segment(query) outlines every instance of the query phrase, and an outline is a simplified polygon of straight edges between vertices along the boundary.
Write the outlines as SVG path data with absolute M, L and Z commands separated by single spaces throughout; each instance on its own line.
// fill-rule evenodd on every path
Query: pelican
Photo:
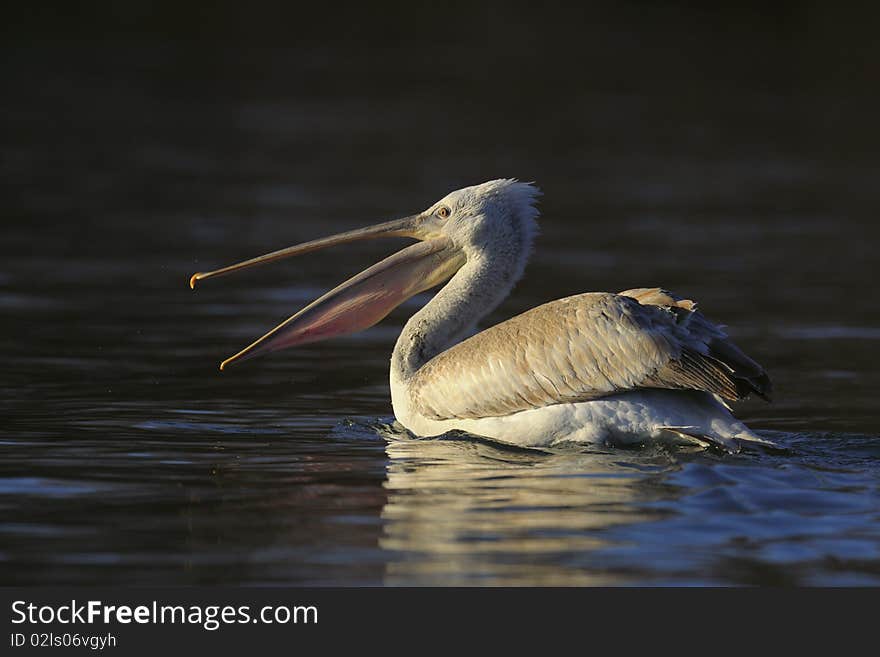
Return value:
M 390 362 L 391 401 L 396 420 L 416 436 L 431 437 L 458 430 L 521 446 L 551 446 L 563 443 L 635 443 L 666 439 L 717 447 L 734 453 L 747 444 L 768 443 L 734 417 L 728 404 L 755 394 L 767 400 L 772 386 L 764 369 L 730 341 L 723 327 L 708 320 L 691 301 L 658 287 L 632 289 L 617 293 L 586 293 L 551 301 L 475 334 L 475 325 L 505 299 L 524 272 L 536 232 L 538 187 L 512 179 L 499 179 L 454 191 L 418 214 L 300 244 L 212 271 L 193 274 L 189 284 L 276 260 L 358 240 L 386 237 L 412 238 L 418 241 L 372 266 L 327 293 L 221 364 L 220 369 L 264 354 L 360 331 L 376 324 L 404 300 L 445 283 L 430 301 L 408 320 L 396 342 Z

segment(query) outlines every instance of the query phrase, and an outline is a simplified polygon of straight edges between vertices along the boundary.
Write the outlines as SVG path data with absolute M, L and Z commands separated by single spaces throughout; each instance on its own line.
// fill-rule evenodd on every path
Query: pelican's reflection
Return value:
M 612 544 L 613 538 L 604 535 L 610 527 L 657 518 L 660 512 L 649 508 L 643 503 L 671 496 L 675 491 L 664 485 L 662 473 L 675 466 L 668 453 L 659 450 L 648 453 L 611 450 L 540 452 L 507 448 L 471 439 L 418 439 L 396 438 L 388 441 L 387 502 L 382 513 L 385 528 L 379 545 L 388 552 L 386 584 L 473 585 L 604 585 L 625 582 L 625 576 L 610 571 L 596 559 L 597 551 Z

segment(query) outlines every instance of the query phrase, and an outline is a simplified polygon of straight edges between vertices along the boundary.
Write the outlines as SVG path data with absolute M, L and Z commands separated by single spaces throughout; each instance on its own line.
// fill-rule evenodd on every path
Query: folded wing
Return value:
M 516 412 L 561 403 L 585 401 L 617 393 L 646 388 L 689 389 L 707 391 L 729 400 L 743 399 L 753 392 L 767 399 L 772 385 L 763 369 L 728 339 L 725 331 L 698 312 L 694 303 L 658 288 L 641 288 L 618 293 L 587 293 L 547 303 L 483 331 L 433 358 L 418 370 L 410 386 L 413 408 L 433 419 L 474 418 L 509 415 Z

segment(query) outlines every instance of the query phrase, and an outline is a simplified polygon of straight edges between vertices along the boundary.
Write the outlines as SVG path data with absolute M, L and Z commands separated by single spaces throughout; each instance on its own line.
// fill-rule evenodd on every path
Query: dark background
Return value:
M 880 323 L 875 281 L 880 158 L 877 14 L 834 3 L 726 3 L 703 9 L 684 3 L 446 3 L 320 4 L 95 2 L 9 6 L 1 19 L 0 183 L 1 433 L 2 581 L 12 583 L 466 583 L 876 583 L 877 360 Z M 500 176 L 536 181 L 543 189 L 541 235 L 525 278 L 491 322 L 568 293 L 661 285 L 694 299 L 769 371 L 777 388 L 773 405 L 748 401 L 736 411 L 747 423 L 802 455 L 794 460 L 715 461 L 654 451 L 542 459 L 438 442 L 387 445 L 357 419 L 389 417 L 388 356 L 412 302 L 363 335 L 291 351 L 219 375 L 216 364 L 317 296 L 395 248 L 387 244 L 354 245 L 188 289 L 189 275 L 310 238 L 420 210 L 453 189 Z M 648 473 L 636 484 L 625 484 L 630 471 Z
M 869 336 L 879 320 L 873 286 L 878 190 L 878 41 L 873 36 L 874 16 L 832 3 L 723 4 L 710 9 L 636 2 L 535 6 L 525 3 L 453 3 L 317 4 L 110 2 L 48 7 L 14 6 L 3 17 L 2 189 L 6 227 L 2 241 L 8 297 L 7 350 L 90 359 L 132 337 L 148 333 L 154 341 L 141 352 L 148 361 L 198 300 L 178 285 L 192 273 L 304 239 L 420 209 L 454 188 L 501 176 L 535 181 L 545 190 L 543 236 L 528 276 L 497 319 L 549 299 L 584 291 L 662 285 L 701 302 L 705 311 L 743 337 L 773 330 L 819 341 L 759 354 L 784 392 L 789 365 L 848 371 L 835 362 L 860 360 L 849 344 L 821 342 L 830 335 Z M 315 292 L 375 258 L 370 245 L 224 281 L 218 291 L 291 284 L 290 275 L 302 267 Z M 72 301 L 73 317 L 39 316 L 40 298 Z M 296 309 L 276 302 L 252 330 L 255 335 Z M 352 258 L 344 273 L 324 267 L 322 258 Z M 117 380 L 132 363 L 117 362 L 106 383 Z M 241 345 L 224 341 L 210 365 Z M 27 366 L 15 383 L 33 381 Z M 804 367 L 792 372 L 803 385 Z

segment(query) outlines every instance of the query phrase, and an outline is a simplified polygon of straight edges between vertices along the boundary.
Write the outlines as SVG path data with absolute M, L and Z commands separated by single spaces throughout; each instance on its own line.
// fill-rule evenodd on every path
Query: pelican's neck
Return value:
M 468 254 L 466 262 L 446 285 L 420 310 L 410 318 L 397 340 L 391 360 L 391 381 L 406 381 L 423 365 L 435 356 L 468 336 L 478 321 L 498 306 L 508 295 L 521 274 L 525 264 L 525 254 L 517 253 L 491 257 L 483 251 Z

